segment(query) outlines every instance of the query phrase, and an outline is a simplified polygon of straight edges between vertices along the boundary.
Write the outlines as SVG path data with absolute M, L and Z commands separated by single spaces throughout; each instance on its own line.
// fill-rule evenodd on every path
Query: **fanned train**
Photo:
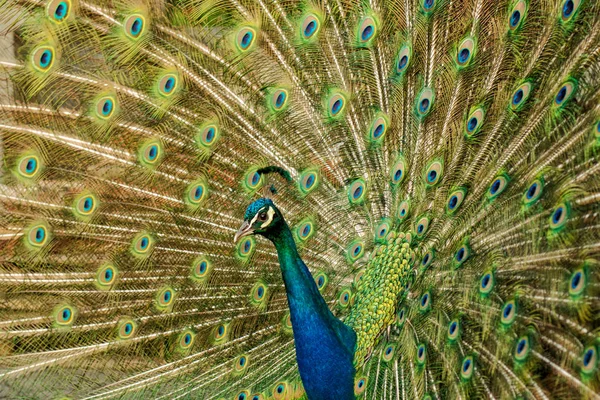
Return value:
M 0 0 L 0 398 L 13 399 L 449 399 L 600 399 L 600 1 L 585 0 Z

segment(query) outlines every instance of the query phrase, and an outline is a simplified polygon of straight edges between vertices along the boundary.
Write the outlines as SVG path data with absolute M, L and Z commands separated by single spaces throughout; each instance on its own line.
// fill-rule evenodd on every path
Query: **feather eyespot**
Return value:
M 475 50 L 475 41 L 471 38 L 465 38 L 461 43 L 458 48 L 456 57 L 456 61 L 459 67 L 463 68 L 469 65 L 473 57 Z
M 61 327 L 66 327 L 72 325 L 75 319 L 76 315 L 76 310 L 74 307 L 67 305 L 63 305 L 56 307 L 54 320 L 55 324 Z
M 406 319 L 406 316 L 407 312 L 405 307 L 402 307 L 398 312 L 396 322 L 400 328 L 403 326 Z
M 44 223 L 37 223 L 29 227 L 25 236 L 27 243 L 29 247 L 35 250 L 39 249 L 45 246 L 49 241 L 51 237 L 48 226 Z
M 388 117 L 382 113 L 378 113 L 378 114 L 371 124 L 368 137 L 371 143 L 377 143 L 381 142 L 385 135 L 387 131 L 389 123 L 388 121 Z
M 196 141 L 202 151 L 213 147 L 216 143 L 220 137 L 220 131 L 219 126 L 215 123 L 208 123 L 201 126 L 196 137 Z
M 96 102 L 95 112 L 96 116 L 102 119 L 109 119 L 114 114 L 116 107 L 116 99 L 112 96 L 105 96 L 101 98 Z
M 179 87 L 179 77 L 174 73 L 167 73 L 162 75 L 158 81 L 157 86 L 158 92 L 161 96 L 165 97 L 169 97 L 178 91 Z
M 308 169 L 303 172 L 300 176 L 299 183 L 299 187 L 302 194 L 306 195 L 308 194 L 317 188 L 320 182 L 319 177 L 318 170 L 312 169 Z
M 543 192 L 544 184 L 543 179 L 535 179 L 530 185 L 523 195 L 523 202 L 527 205 L 531 205 L 537 201 L 541 196 Z
M 501 323 L 506 326 L 509 326 L 515 321 L 517 313 L 517 309 L 516 311 L 517 306 L 515 300 L 512 300 L 506 303 L 505 303 L 502 309 L 501 314 Z
M 355 380 L 354 391 L 356 396 L 362 394 L 365 390 L 367 386 L 367 379 L 369 378 L 364 377 L 360 377 Z
M 570 295 L 574 297 L 578 297 L 583 294 L 588 284 L 588 280 L 585 267 L 578 269 L 574 271 L 570 277 L 568 285 L 568 290 Z
M 424 237 L 428 230 L 430 222 L 429 218 L 426 216 L 422 216 L 424 217 L 419 218 L 416 223 L 415 226 L 415 231 L 418 238 L 420 239 Z
M 41 72 L 46 72 L 50 70 L 53 66 L 55 61 L 55 49 L 50 46 L 40 46 L 33 51 L 31 57 L 32 64 L 35 69 Z
M 199 282 L 203 282 L 207 280 L 212 270 L 212 264 L 210 260 L 205 256 L 201 256 L 195 260 L 192 264 L 191 269 L 191 279 Z
M 435 253 L 433 249 L 429 249 L 424 255 L 421 261 L 421 268 L 424 269 L 428 268 L 432 263 L 434 259 Z
M 344 95 L 340 93 L 334 93 L 327 99 L 327 112 L 329 117 L 335 119 L 340 118 L 343 116 L 346 105 L 346 99 Z
M 525 336 L 524 336 L 520 338 L 519 339 L 515 347 L 515 351 L 514 354 L 515 360 L 520 362 L 524 361 L 528 357 L 530 350 L 530 342 L 529 337 Z
M 165 287 L 158 290 L 155 299 L 155 306 L 157 310 L 162 311 L 166 311 L 170 310 L 174 302 L 176 295 L 175 291 L 170 287 Z
M 566 0 L 562 3 L 561 10 L 561 19 L 565 22 L 570 20 L 576 13 L 581 4 L 581 0 Z
M 576 89 L 576 85 L 573 81 L 569 81 L 564 83 L 555 95 L 554 104 L 555 107 L 560 108 L 564 107 L 567 102 L 571 99 Z
M 513 31 L 517 30 L 523 23 L 524 20 L 527 13 L 527 3 L 523 0 L 519 0 L 512 9 L 509 15 L 508 24 L 509 22 L 509 30 Z
M 402 182 L 405 175 L 405 161 L 404 157 L 400 156 L 396 161 L 392 167 L 390 173 L 391 178 L 391 182 L 393 185 L 397 185 L 401 183 Z
M 118 274 L 118 270 L 111 264 L 103 264 L 98 270 L 96 274 L 96 285 L 98 289 L 103 290 L 109 290 L 113 286 L 116 281 Z
M 154 239 L 148 232 L 142 232 L 134 237 L 131 248 L 131 251 L 134 256 L 141 257 L 147 257 L 151 254 L 154 247 Z
M 124 318 L 119 321 L 117 328 L 118 335 L 120 339 L 128 339 L 134 336 L 137 329 L 137 324 L 132 320 L 128 318 Z
M 346 288 L 347 289 L 342 290 L 339 295 L 338 298 L 338 302 L 341 307 L 347 307 L 350 302 L 351 297 L 352 293 L 350 289 Z
M 296 235 L 301 241 L 305 241 L 311 238 L 314 234 L 314 227 L 312 221 L 308 220 L 299 224 L 297 228 L 296 229 Z
M 25 155 L 19 159 L 16 170 L 20 177 L 28 179 L 32 179 L 38 176 L 41 170 L 42 165 L 40 159 L 37 155 Z
M 390 230 L 390 224 L 388 221 L 384 221 L 377 226 L 376 225 L 375 232 L 375 237 L 377 241 L 381 241 L 385 240 L 386 237 Z
M 590 345 L 584 349 L 582 356 L 582 372 L 587 375 L 591 375 L 596 369 L 598 364 L 598 350 L 594 345 Z
M 480 130 L 482 126 L 484 121 L 485 115 L 483 108 L 479 107 L 472 112 L 468 117 L 465 126 L 465 134 L 467 137 L 471 137 L 477 134 Z
M 402 221 L 409 215 L 410 211 L 410 202 L 407 200 L 403 200 L 405 201 L 402 201 L 398 208 L 398 219 Z
M 281 400 L 286 399 L 290 391 L 290 388 L 288 383 L 284 381 L 280 382 L 278 382 L 273 386 L 272 393 L 274 400 Z
M 424 344 L 420 344 L 417 348 L 417 355 L 416 353 L 417 359 L 417 363 L 422 366 L 423 365 L 425 364 L 426 358 L 426 347 Z
M 568 203 L 563 202 L 557 205 L 552 212 L 549 218 L 550 227 L 553 231 L 557 232 L 561 230 L 565 227 L 567 222 L 570 215 L 570 207 Z
M 466 194 L 466 189 L 460 188 L 450 193 L 446 205 L 446 210 L 448 214 L 452 214 L 456 212 L 461 206 L 465 198 Z
M 421 4 L 424 11 L 427 13 L 431 12 L 434 8 L 436 3 L 435 0 L 421 0 Z
M 271 91 L 271 92 L 268 98 L 268 106 L 270 111 L 274 113 L 284 110 L 288 105 L 288 99 L 289 95 L 287 89 L 275 89 Z
M 459 336 L 460 330 L 460 324 L 458 320 L 452 320 L 448 325 L 448 329 L 447 336 L 449 341 L 453 342 L 457 340 Z
M 359 44 L 368 44 L 376 37 L 378 29 L 377 21 L 372 17 L 364 17 L 361 21 L 358 27 L 357 32 L 358 39 Z
M 194 332 L 188 329 L 188 330 L 183 331 L 179 336 L 179 338 L 178 343 L 181 350 L 186 350 L 192 347 L 193 343 L 194 345 L 195 336 Z
M 145 19 L 143 15 L 139 14 L 134 14 L 127 17 L 124 22 L 124 26 L 125 32 L 130 39 L 136 40 L 140 38 L 145 30 Z
M 301 32 L 303 40 L 312 40 L 316 38 L 319 32 L 321 27 L 321 23 L 319 19 L 316 15 L 312 14 L 308 14 L 303 20 L 301 26 Z
M 412 48 L 408 44 L 404 44 L 401 48 L 397 56 L 396 61 L 396 69 L 395 71 L 397 75 L 402 75 L 407 69 L 410 64 L 411 59 L 412 55 Z
M 504 175 L 500 175 L 494 179 L 492 183 L 489 187 L 487 194 L 488 200 L 492 200 L 496 198 L 505 190 L 508 185 L 509 181 L 508 176 Z
M 320 272 L 314 278 L 318 288 L 320 292 L 321 291 L 325 288 L 328 282 L 328 278 L 326 274 L 324 272 Z
M 419 303 L 419 308 L 421 312 L 424 312 L 430 310 L 431 306 L 431 293 L 428 291 L 421 296 Z
M 436 185 L 441 181 L 443 173 L 443 163 L 440 161 L 431 161 L 428 166 L 424 173 L 424 180 L 427 187 L 432 187 Z
M 257 33 L 256 30 L 250 27 L 242 27 L 238 32 L 236 36 L 236 46 L 239 51 L 244 52 L 251 50 L 253 48 L 256 41 L 256 37 Z
M 482 295 L 487 296 L 491 292 L 493 288 L 495 283 L 494 278 L 494 276 L 492 272 L 487 272 L 480 278 L 479 285 L 479 290 Z
M 364 252 L 364 244 L 362 241 L 358 240 L 357 241 L 353 241 L 348 247 L 347 253 L 349 258 L 351 262 L 353 262 L 357 260 L 363 256 Z
M 453 259 L 454 264 L 454 268 L 456 269 L 460 267 L 467 261 L 470 256 L 470 248 L 467 243 L 462 243 L 464 244 L 460 247 L 458 249 L 455 253 Z
M 529 96 L 532 89 L 531 83 L 525 82 L 518 87 L 513 93 L 511 103 L 511 108 L 516 111 L 520 110 L 525 103 Z
M 427 116 L 430 112 L 432 108 L 435 98 L 433 89 L 427 87 L 422 89 L 417 99 L 416 106 L 417 114 L 419 117 L 423 117 Z
M 246 261 L 250 258 L 254 251 L 255 245 L 255 241 L 253 237 L 247 236 L 241 240 L 238 244 L 237 249 L 238 254 L 242 261 Z
M 71 10 L 72 5 L 70 0 L 54 0 L 49 2 L 46 8 L 47 16 L 53 21 L 59 23 L 65 21 L 69 17 Z
M 363 179 L 356 179 L 348 188 L 348 198 L 351 204 L 356 204 L 360 203 L 364 200 L 366 193 L 366 185 Z
M 462 361 L 460 373 L 461 373 L 461 377 L 463 380 L 467 380 L 471 379 L 472 376 L 474 371 L 474 361 L 473 356 L 467 356 Z

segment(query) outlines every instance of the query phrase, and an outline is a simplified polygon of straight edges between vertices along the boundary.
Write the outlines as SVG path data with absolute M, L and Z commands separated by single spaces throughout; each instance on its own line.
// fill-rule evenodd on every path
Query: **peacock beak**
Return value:
M 253 234 L 254 230 L 253 232 L 252 226 L 248 221 L 244 221 L 242 225 L 236 233 L 234 237 L 234 243 L 237 243 L 240 238 Z

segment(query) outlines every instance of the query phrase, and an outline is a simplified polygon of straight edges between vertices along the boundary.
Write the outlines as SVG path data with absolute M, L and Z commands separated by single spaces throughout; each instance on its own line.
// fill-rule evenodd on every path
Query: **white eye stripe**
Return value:
M 274 209 L 270 206 L 269 205 L 269 209 L 267 213 L 268 217 L 267 221 L 264 222 L 261 226 L 261 228 L 264 228 L 268 226 L 272 221 L 275 214 L 275 213 Z

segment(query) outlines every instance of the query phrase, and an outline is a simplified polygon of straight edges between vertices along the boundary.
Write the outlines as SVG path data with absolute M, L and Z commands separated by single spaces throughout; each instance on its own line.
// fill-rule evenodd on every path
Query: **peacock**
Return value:
M 600 1 L 583 0 L 0 0 L 0 399 L 224 399 L 231 400 L 302 399 L 600 399 Z

